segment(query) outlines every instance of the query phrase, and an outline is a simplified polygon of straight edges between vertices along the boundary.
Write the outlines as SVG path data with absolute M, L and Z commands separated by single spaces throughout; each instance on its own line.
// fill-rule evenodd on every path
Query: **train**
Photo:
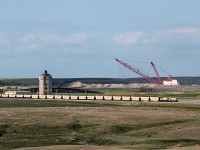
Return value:
M 116 96 L 98 95 L 93 96 L 89 95 L 36 95 L 18 94 L 0 94 L 0 98 L 3 99 L 9 98 L 16 99 L 46 99 L 53 100 L 51 99 L 60 100 L 93 100 L 118 101 L 138 101 L 155 102 L 178 102 L 178 99 L 174 97 L 155 97 L 139 96 L 141 97 L 135 96 Z

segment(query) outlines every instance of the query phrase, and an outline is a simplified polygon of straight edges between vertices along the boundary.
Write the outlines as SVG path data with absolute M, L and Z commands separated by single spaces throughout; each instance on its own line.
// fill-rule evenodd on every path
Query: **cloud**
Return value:
M 77 34 L 66 35 L 68 36 L 63 36 L 56 34 L 48 34 L 44 35 L 34 34 L 29 34 L 24 36 L 20 38 L 19 37 L 18 44 L 18 49 L 25 50 L 42 49 L 48 48 L 50 46 L 56 46 L 60 47 L 65 46 L 78 46 L 84 44 L 88 38 L 86 34 L 84 33 L 75 33 Z
M 9 39 L 7 38 L 2 34 L 0 34 L 0 45 L 4 45 L 9 44 Z
M 175 28 L 167 31 L 167 32 L 172 33 L 179 33 L 177 34 L 182 33 L 200 33 L 200 28 L 190 27 L 181 28 L 179 27 L 180 28 Z
M 142 39 L 144 35 L 143 32 L 126 32 L 128 33 L 123 33 L 116 35 L 113 39 L 113 40 L 115 44 L 124 45 L 133 45 L 137 43 Z
M 174 43 L 176 42 L 177 43 L 182 43 L 182 45 L 186 45 L 186 44 L 190 45 L 188 44 L 200 45 L 200 28 L 195 28 L 189 27 L 187 28 L 177 28 L 170 30 L 169 30 L 164 33 L 168 40 L 169 40 Z
M 50 44 L 51 42 L 51 44 L 66 45 L 77 45 L 81 44 L 85 42 L 87 38 L 86 34 L 82 33 L 78 33 L 76 34 L 69 35 L 67 36 L 53 35 L 43 36 L 39 37 L 39 40 L 44 43 L 46 44 Z
M 113 37 L 114 44 L 122 45 L 127 46 L 131 45 L 133 46 L 142 45 L 147 46 L 151 45 L 155 46 L 156 45 L 175 46 L 181 46 L 190 47 L 198 45 L 200 45 L 200 28 L 190 27 L 182 28 L 178 27 L 180 28 L 175 28 L 173 29 L 156 32 L 148 33 L 140 32 L 132 32 L 122 33 L 118 35 Z

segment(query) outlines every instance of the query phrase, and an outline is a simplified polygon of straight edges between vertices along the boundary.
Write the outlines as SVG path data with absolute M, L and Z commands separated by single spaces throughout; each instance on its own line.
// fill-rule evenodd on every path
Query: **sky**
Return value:
M 161 76 L 168 76 L 168 74 L 175 76 L 200 76 L 200 4 L 200 0 L 101 0 L 0 0 L 0 78 L 38 78 L 46 69 L 54 78 L 122 78 L 141 77 L 120 65 L 115 60 L 115 57 L 129 64 L 133 67 L 139 69 L 149 76 L 156 76 L 150 64 L 151 61 L 158 66 L 158 71 Z

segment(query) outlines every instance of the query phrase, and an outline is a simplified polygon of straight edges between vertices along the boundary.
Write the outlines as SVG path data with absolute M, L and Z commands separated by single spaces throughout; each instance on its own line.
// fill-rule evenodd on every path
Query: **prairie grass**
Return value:
M 33 100 L 0 100 L 0 149 L 10 149 L 26 147 L 33 147 L 55 145 L 80 145 L 113 146 L 134 149 L 164 149 L 175 146 L 178 144 L 182 146 L 194 146 L 200 143 L 200 117 L 200 112 L 198 106 L 190 105 L 192 106 L 174 104 L 142 103 L 137 103 L 137 105 L 123 105 L 123 102 L 118 104 L 110 102 L 109 103 L 87 102 L 61 101 Z

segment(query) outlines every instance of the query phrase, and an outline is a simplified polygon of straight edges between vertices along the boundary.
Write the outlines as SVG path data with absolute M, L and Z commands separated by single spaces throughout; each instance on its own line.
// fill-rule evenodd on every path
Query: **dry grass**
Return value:
M 184 109 L 152 107 L 153 103 L 150 107 L 136 107 L 130 103 L 124 102 L 120 102 L 121 106 L 112 105 L 108 107 L 27 107 L 9 107 L 0 109 L 0 130 L 3 134 L 0 138 L 0 142 L 2 145 L 0 149 L 10 149 L 24 147 L 58 145 L 65 145 L 52 148 L 64 149 L 68 147 L 69 150 L 73 149 L 102 150 L 108 147 L 72 146 L 66 146 L 66 145 L 83 144 L 107 146 L 114 146 L 119 148 L 142 149 L 157 149 L 170 148 L 178 144 L 185 146 L 196 146 L 200 141 L 200 135 L 198 134 L 200 131 L 200 111 L 195 111 Z M 51 149 L 52 147 L 47 147 L 44 149 Z
M 75 120 L 80 120 L 87 123 L 94 124 L 99 123 L 107 126 L 111 125 L 128 124 L 132 124 L 136 125 L 141 124 L 149 124 L 163 122 L 172 122 L 178 120 L 184 120 L 191 119 L 198 116 L 198 113 L 190 111 L 183 110 L 165 109 L 165 110 L 157 108 L 158 109 L 152 108 L 143 108 L 121 107 L 115 107 L 111 108 L 97 107 L 58 107 L 36 108 L 34 107 L 30 108 L 24 107 L 26 108 L 20 107 L 22 108 L 1 108 L 0 113 L 0 119 L 4 120 L 8 123 L 13 123 L 22 125 L 35 124 L 44 125 L 42 124 L 57 125 L 64 125 L 69 123 Z

